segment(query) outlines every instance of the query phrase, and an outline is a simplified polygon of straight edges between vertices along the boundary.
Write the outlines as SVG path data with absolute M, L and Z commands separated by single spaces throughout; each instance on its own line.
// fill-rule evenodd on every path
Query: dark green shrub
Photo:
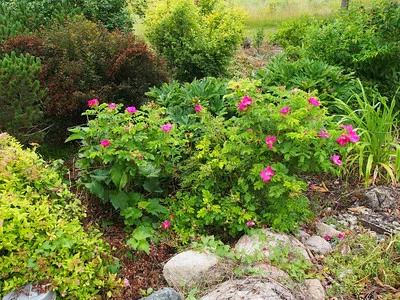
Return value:
M 37 282 L 57 292 L 59 296 L 69 299 L 92 299 L 102 293 L 111 295 L 118 284 L 114 276 L 107 271 L 107 264 L 113 263 L 108 247 L 100 237 L 99 231 L 89 227 L 87 232 L 79 221 L 85 215 L 81 205 L 68 190 L 57 172 L 53 168 L 38 157 L 34 151 L 22 149 L 20 144 L 4 132 L 0 137 L 0 271 L 0 296 L 4 296 L 9 291 L 14 290 L 30 282 Z
M 335 21 L 329 22 L 320 27 L 311 27 L 309 32 L 305 38 L 305 46 L 308 54 L 312 57 L 317 57 L 333 65 L 338 65 L 355 70 L 359 76 L 382 81 L 395 77 L 400 65 L 400 6 L 394 2 L 388 1 L 375 1 L 374 5 L 370 8 L 364 8 L 364 6 L 353 6 L 348 10 L 343 10 L 336 16 Z
M 110 30 L 118 29 L 130 29 L 132 25 L 129 15 L 126 9 L 126 1 L 122 0 L 100 0 L 96 1 L 86 0 L 64 0 L 60 1 L 52 0 L 7 0 L 0 2 L 0 10 L 3 14 L 0 18 L 0 38 L 2 34 L 2 27 L 3 19 L 7 20 L 7 24 L 9 34 L 4 36 L 5 38 L 9 36 L 15 36 L 22 33 L 24 30 L 28 32 L 37 32 L 43 27 L 48 27 L 54 24 L 62 24 L 66 18 L 74 17 L 81 14 L 87 19 L 96 22 L 100 21 L 106 27 Z
M 8 3 L 4 2 L 0 3 L 0 42 L 3 42 L 5 40 L 9 37 L 14 37 L 20 34 L 24 31 L 24 27 L 23 20 L 18 19 L 14 14 L 14 10 L 8 5 Z
M 397 1 L 385 1 L 377 0 L 372 2 L 372 6 L 364 6 L 361 2 L 351 1 L 349 10 L 341 10 L 332 18 L 305 26 L 307 24 L 300 22 L 297 27 L 295 22 L 292 26 L 288 25 L 288 30 L 278 34 L 276 40 L 284 46 L 303 46 L 301 54 L 311 59 L 321 60 L 331 65 L 337 65 L 355 72 L 355 75 L 371 86 L 376 85 L 381 93 L 392 98 L 399 86 L 400 52 L 400 6 Z M 296 34 L 292 37 L 292 32 L 298 31 L 302 31 L 301 35 Z M 296 56 L 300 55 L 297 50 Z
M 241 34 L 243 25 L 241 12 L 230 8 L 224 1 L 196 1 L 188 0 L 168 1 L 164 0 L 153 4 L 147 9 L 145 22 L 146 28 L 146 35 L 151 43 L 166 59 L 170 68 L 174 70 L 176 79 L 183 81 L 190 81 L 197 78 L 224 75 L 227 66 L 242 38 Z
M 37 79 L 41 69 L 41 64 L 40 59 L 34 57 L 29 54 L 17 56 L 13 51 L 10 56 L 7 53 L 0 62 L 0 131 L 6 131 L 16 136 L 20 141 L 25 143 L 34 141 L 38 142 L 43 136 L 40 124 L 43 115 L 42 110 L 42 103 L 45 102 L 47 90 L 40 87 L 40 83 Z

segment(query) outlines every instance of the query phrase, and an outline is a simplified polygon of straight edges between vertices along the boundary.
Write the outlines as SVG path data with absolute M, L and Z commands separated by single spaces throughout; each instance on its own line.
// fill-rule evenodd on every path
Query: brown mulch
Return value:
M 103 233 L 102 238 L 111 246 L 111 252 L 115 262 L 119 266 L 118 275 L 124 284 L 124 287 L 119 291 L 119 295 L 114 296 L 112 299 L 116 300 L 129 299 L 139 299 L 145 296 L 145 292 L 149 287 L 155 291 L 168 286 L 162 274 L 164 264 L 175 254 L 174 249 L 164 242 L 161 241 L 158 245 L 152 243 L 149 255 L 140 251 L 134 251 L 126 244 L 126 240 L 130 238 L 130 232 L 126 231 L 126 227 L 118 213 L 113 208 L 108 205 L 103 205 L 100 200 L 81 191 L 77 191 L 78 195 L 86 209 L 87 217 L 83 220 L 83 224 L 86 228 L 94 225 Z

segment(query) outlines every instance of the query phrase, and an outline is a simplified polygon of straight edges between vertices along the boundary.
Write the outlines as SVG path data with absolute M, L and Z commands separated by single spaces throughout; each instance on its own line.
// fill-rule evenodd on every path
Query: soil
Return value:
M 134 251 L 126 244 L 126 240 L 130 238 L 130 232 L 126 232 L 126 227 L 119 215 L 112 207 L 105 205 L 97 198 L 88 194 L 83 191 L 77 191 L 78 195 L 86 209 L 87 213 L 87 217 L 82 221 L 86 228 L 94 225 L 103 233 L 102 238 L 110 245 L 115 264 L 119 266 L 118 274 L 125 286 L 119 291 L 119 295 L 111 298 L 115 300 L 130 299 L 139 299 L 145 296 L 148 289 L 151 288 L 155 291 L 168 286 L 162 274 L 163 266 L 174 254 L 175 250 L 166 243 L 162 241 L 156 245 L 152 243 L 149 255 L 143 252 L 138 251 Z M 105 294 L 103 298 L 106 299 Z

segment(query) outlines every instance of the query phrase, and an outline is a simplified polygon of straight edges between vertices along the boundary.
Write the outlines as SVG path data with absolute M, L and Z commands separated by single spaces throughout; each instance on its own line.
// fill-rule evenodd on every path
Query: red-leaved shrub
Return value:
M 125 33 L 118 31 L 110 32 L 103 26 L 87 20 L 82 17 L 78 17 L 73 20 L 66 21 L 63 26 L 54 26 L 38 35 L 20 36 L 8 39 L 0 48 L 0 52 L 7 53 L 14 51 L 18 53 L 28 53 L 41 59 L 42 63 L 42 70 L 39 77 L 42 86 L 48 89 L 48 100 L 43 105 L 43 110 L 47 120 L 53 124 L 51 136 L 63 139 L 67 128 L 85 121 L 80 114 L 86 109 L 88 99 L 97 98 L 102 102 L 114 102 L 123 103 L 130 106 L 139 106 L 146 100 L 145 93 L 150 87 L 160 85 L 169 79 L 164 64 L 150 51 L 145 42 L 137 40 L 133 33 Z

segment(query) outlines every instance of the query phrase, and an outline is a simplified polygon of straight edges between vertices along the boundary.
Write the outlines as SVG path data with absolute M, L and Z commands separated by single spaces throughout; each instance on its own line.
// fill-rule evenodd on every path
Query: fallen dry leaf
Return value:
M 340 249 L 340 253 L 343 255 L 345 255 L 350 252 L 351 252 L 351 249 L 349 245 L 345 244 L 344 243 Z
M 329 190 L 326 186 L 324 182 L 323 183 L 322 181 L 321 186 L 312 185 L 311 188 L 311 190 L 318 192 L 320 192 L 324 193 L 329 192 Z
M 354 207 L 348 208 L 349 211 L 354 213 L 361 214 L 366 214 L 364 213 L 368 211 L 368 208 L 364 206 L 360 206 L 358 207 Z

